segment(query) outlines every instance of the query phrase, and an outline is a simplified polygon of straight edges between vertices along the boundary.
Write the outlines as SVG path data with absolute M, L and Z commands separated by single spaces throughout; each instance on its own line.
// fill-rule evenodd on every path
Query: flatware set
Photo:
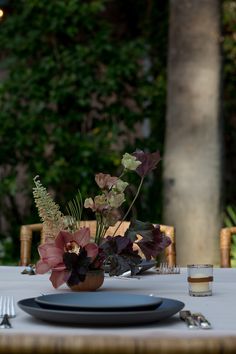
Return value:
M 183 320 L 186 324 L 189 329 L 210 329 L 212 328 L 211 324 L 206 318 L 203 314 L 199 313 L 192 313 L 188 310 L 181 310 L 179 314 L 181 320 Z
M 12 326 L 10 322 L 10 318 L 12 318 L 16 316 L 13 297 L 7 296 L 1 296 L 0 299 L 0 317 L 2 318 L 2 322 L 0 324 L 0 329 L 7 329 L 12 328 Z
M 159 263 L 161 264 L 156 268 L 156 272 L 157 270 L 158 274 L 163 274 L 161 275 L 168 274 L 180 274 L 180 267 L 177 265 L 173 266 L 169 266 L 168 263 L 164 262 L 163 263 Z

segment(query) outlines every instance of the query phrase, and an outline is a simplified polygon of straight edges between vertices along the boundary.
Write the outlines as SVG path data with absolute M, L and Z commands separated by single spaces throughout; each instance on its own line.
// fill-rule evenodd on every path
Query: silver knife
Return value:
M 197 322 L 202 329 L 211 329 L 212 327 L 211 323 L 210 323 L 202 313 L 193 313 L 192 316 Z
M 184 321 L 187 325 L 188 328 L 191 329 L 198 329 L 200 328 L 197 321 L 193 318 L 190 311 L 186 310 L 182 310 L 181 312 L 180 310 L 179 316 L 180 314 L 180 319 Z

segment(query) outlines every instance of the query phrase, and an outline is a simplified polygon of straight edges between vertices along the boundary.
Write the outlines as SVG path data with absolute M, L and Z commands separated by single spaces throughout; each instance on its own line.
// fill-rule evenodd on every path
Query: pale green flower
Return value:
M 103 194 L 101 195 L 99 195 L 94 198 L 95 208 L 97 212 L 102 212 L 103 210 L 108 208 L 109 207 L 108 202 L 105 195 Z
M 85 208 L 89 208 L 93 209 L 94 205 L 93 199 L 91 198 L 86 198 L 84 202 L 84 206 Z
M 113 189 L 119 192 L 124 192 L 124 191 L 128 185 L 129 183 L 126 182 L 120 179 L 118 179 L 116 183 L 113 187 Z
M 141 163 L 136 157 L 127 153 L 125 153 L 122 158 L 121 162 L 124 167 L 129 170 L 136 170 L 136 169 Z
M 120 194 L 112 193 L 113 192 L 109 193 L 108 197 L 108 201 L 109 205 L 113 208 L 117 208 L 121 206 L 121 204 L 125 201 L 125 197 L 124 193 L 118 193 Z

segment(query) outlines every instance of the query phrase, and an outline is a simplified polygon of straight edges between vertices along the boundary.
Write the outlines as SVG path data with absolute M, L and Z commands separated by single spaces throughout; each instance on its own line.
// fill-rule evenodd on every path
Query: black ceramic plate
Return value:
M 118 326 L 138 325 L 160 321 L 168 318 L 179 312 L 184 307 L 184 303 L 176 300 L 163 298 L 160 306 L 154 310 L 140 312 L 140 311 L 130 311 L 121 312 L 123 311 L 115 312 L 112 311 L 108 312 L 68 311 L 69 310 L 56 310 L 41 308 L 34 298 L 27 298 L 29 299 L 24 299 L 18 302 L 18 306 L 24 311 L 35 318 L 50 322 L 66 324 L 93 326 L 93 327 Z
M 69 293 L 53 294 L 45 295 L 35 298 L 35 301 L 43 308 L 79 311 L 137 311 L 152 310 L 156 308 L 160 305 L 162 301 L 160 298 L 146 295 L 138 294 L 132 294 L 116 292 L 94 292 L 79 292 L 77 293 Z

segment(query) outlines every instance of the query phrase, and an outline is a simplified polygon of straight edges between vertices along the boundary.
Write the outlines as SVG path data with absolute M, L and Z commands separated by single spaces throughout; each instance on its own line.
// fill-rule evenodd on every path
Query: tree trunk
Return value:
M 165 223 L 176 227 L 177 262 L 181 265 L 196 263 L 208 263 L 219 264 L 219 232 L 221 224 L 220 209 L 221 179 L 221 137 L 220 114 L 220 70 L 221 66 L 220 47 L 220 8 L 217 0 L 170 0 L 170 14 L 168 72 L 168 82 L 167 121 L 165 143 L 164 170 L 164 215 Z

